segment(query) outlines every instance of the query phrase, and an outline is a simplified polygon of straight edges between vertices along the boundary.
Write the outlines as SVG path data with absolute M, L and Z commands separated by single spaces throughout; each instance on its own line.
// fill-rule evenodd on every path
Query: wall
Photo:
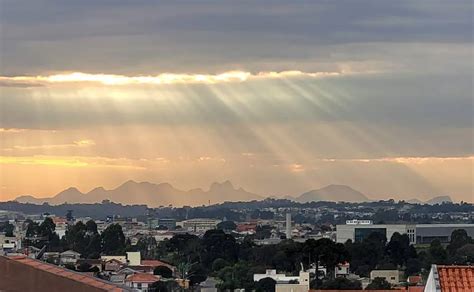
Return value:
M 24 264 L 8 258 L 0 256 L 0 291 L 6 290 L 6 291 L 37 292 L 61 292 L 65 291 L 72 292 L 102 292 L 106 290 L 87 285 L 87 284 L 79 282 L 42 270 Z

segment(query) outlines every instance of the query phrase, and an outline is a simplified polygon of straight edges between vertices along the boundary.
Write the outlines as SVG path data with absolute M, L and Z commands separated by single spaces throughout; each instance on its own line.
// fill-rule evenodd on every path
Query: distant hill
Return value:
M 422 201 L 418 199 L 411 199 L 406 201 L 406 202 L 414 204 L 428 204 L 432 205 L 444 203 L 451 203 L 453 202 L 450 196 L 437 196 L 425 201 Z
M 295 201 L 300 202 L 325 201 L 332 201 L 339 202 L 337 201 L 354 202 L 365 202 L 370 200 L 364 194 L 348 186 L 344 185 L 329 185 L 320 189 L 310 191 L 302 194 L 298 197 L 294 198 Z
M 171 204 L 175 206 L 194 206 L 221 203 L 227 201 L 247 201 L 264 199 L 261 196 L 248 192 L 241 188 L 235 188 L 229 180 L 222 183 L 213 183 L 207 191 L 200 189 L 194 189 L 185 191 L 174 188 L 171 184 L 165 183 L 156 184 L 147 182 L 137 182 L 130 180 L 116 188 L 111 190 L 107 190 L 101 187 L 96 188 L 87 193 L 82 193 L 76 188 L 69 188 L 59 193 L 51 198 L 36 198 L 32 196 L 21 196 L 16 198 L 16 201 L 23 203 L 32 203 L 37 204 L 48 203 L 52 205 L 57 205 L 65 203 L 96 203 L 108 200 L 118 203 L 130 205 L 137 204 L 145 204 L 151 207 L 165 206 Z

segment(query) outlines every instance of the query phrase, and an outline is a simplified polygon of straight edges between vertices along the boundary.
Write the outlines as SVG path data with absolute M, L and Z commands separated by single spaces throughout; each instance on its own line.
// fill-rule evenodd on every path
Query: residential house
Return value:
M 104 265 L 104 270 L 107 271 L 113 271 L 115 272 L 120 270 L 125 264 L 119 260 L 114 258 L 113 259 L 106 261 Z
M 144 273 L 135 273 L 137 274 L 129 275 L 125 280 L 125 282 L 126 286 L 139 291 L 145 292 L 149 291 L 149 286 L 155 282 L 159 281 L 161 277 L 150 274 Z

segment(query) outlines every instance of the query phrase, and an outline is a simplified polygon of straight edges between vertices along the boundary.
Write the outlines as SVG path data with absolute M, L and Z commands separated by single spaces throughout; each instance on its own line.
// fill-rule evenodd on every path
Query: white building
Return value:
M 297 281 L 299 280 L 299 276 L 287 276 L 284 274 L 278 274 L 276 270 L 272 269 L 267 269 L 265 274 L 253 274 L 254 282 L 257 282 L 265 278 L 270 278 L 274 280 L 278 283 L 287 283 L 291 281 Z
M 305 272 L 301 271 L 297 280 L 299 282 L 297 283 L 277 283 L 275 287 L 275 292 L 308 292 L 310 287 L 310 276 L 309 272 Z
M 400 271 L 396 270 L 372 270 L 370 273 L 370 280 L 372 281 L 376 278 L 381 278 L 393 285 L 395 285 L 399 284 L 400 278 Z
M 193 219 L 186 220 L 181 222 L 181 226 L 186 230 L 190 232 L 197 232 L 201 233 L 205 232 L 209 230 L 216 229 L 217 225 L 218 224 L 223 221 L 217 219 L 197 218 Z

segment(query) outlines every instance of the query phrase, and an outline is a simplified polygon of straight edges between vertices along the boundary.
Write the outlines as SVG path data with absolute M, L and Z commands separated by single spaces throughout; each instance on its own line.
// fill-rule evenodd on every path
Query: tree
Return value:
M 312 262 L 318 263 L 319 262 L 326 268 L 330 277 L 334 276 L 334 269 L 336 266 L 338 264 L 349 260 L 349 255 L 343 244 L 335 242 L 327 238 L 323 238 L 315 241 L 311 239 L 306 241 L 303 248 L 304 253 L 308 254 Z
M 452 231 L 450 244 L 447 246 L 447 250 L 450 255 L 454 255 L 458 249 L 467 244 L 473 242 L 471 237 L 469 236 L 468 235 L 465 229 L 457 229 L 457 230 Z
M 385 280 L 386 279 L 380 277 L 376 277 L 366 288 L 366 290 L 387 290 L 391 289 L 391 284 Z
M 161 281 L 157 281 L 153 283 L 148 287 L 148 291 L 152 292 L 166 292 L 170 291 L 166 282 Z
M 237 260 L 238 256 L 239 247 L 234 237 L 230 235 L 225 233 L 221 230 L 208 230 L 204 235 L 202 241 L 203 252 L 202 259 L 202 263 L 207 266 L 211 265 L 215 259 L 220 258 L 230 262 L 234 262 Z
M 154 269 L 153 274 L 155 275 L 159 275 L 164 278 L 172 278 L 173 276 L 173 271 L 169 268 L 165 266 L 158 266 Z
M 136 250 L 140 251 L 142 258 L 148 259 L 153 258 L 154 258 L 155 252 L 157 246 L 157 242 L 153 236 L 145 236 L 140 238 L 135 246 Z
M 256 291 L 259 292 L 273 292 L 275 291 L 276 281 L 273 279 L 269 277 L 267 277 L 258 281 L 256 285 Z
M 226 266 L 230 264 L 225 260 L 221 258 L 216 258 L 212 264 L 212 271 L 218 271 L 225 267 Z
M 422 266 L 422 262 L 417 258 L 409 258 L 406 263 L 406 267 L 405 274 L 408 276 L 412 275 L 416 275 L 420 273 Z
M 410 243 L 408 235 L 406 234 L 401 235 L 400 233 L 396 232 L 392 235 L 390 242 L 387 245 L 385 250 L 392 263 L 398 266 L 404 265 L 409 258 L 416 257 L 416 251 L 410 248 Z
M 103 231 L 101 235 L 102 251 L 107 255 L 113 255 L 122 254 L 125 250 L 125 237 L 123 233 L 122 228 L 119 224 L 111 224 Z
M 6 222 L 5 226 L 4 227 L 5 236 L 8 237 L 14 237 L 14 225 L 9 223 L 10 222 Z
M 430 243 L 429 251 L 430 259 L 432 264 L 443 264 L 447 263 L 447 253 L 446 251 L 441 244 L 439 240 L 435 240 Z
M 217 224 L 217 229 L 225 231 L 231 231 L 236 229 L 237 227 L 237 225 L 232 221 L 224 221 Z
M 462 248 L 457 249 L 456 253 L 454 257 L 454 262 L 457 264 L 463 264 L 474 263 L 474 244 L 470 243 L 460 247 Z
M 362 285 L 360 281 L 355 280 L 351 280 L 344 278 L 336 278 L 327 281 L 323 283 L 324 284 L 320 287 L 323 289 L 330 290 L 362 290 Z

